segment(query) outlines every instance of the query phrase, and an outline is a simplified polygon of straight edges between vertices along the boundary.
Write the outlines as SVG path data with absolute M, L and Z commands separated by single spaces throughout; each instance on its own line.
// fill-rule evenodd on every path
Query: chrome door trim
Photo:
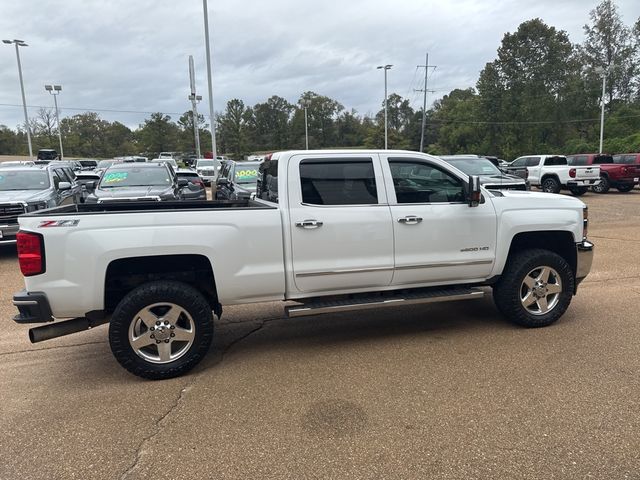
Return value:
M 449 262 L 428 264 L 408 265 L 402 265 L 394 267 L 397 270 L 402 270 L 419 269 L 428 268 L 451 267 L 462 266 L 483 265 L 492 264 L 494 260 L 479 260 L 475 261 L 465 261 Z
M 371 267 L 373 268 L 349 269 L 345 269 L 326 271 L 305 272 L 301 273 L 296 273 L 295 276 L 298 277 L 323 276 L 328 275 L 342 274 L 363 273 L 382 271 L 389 271 L 393 270 L 393 267 Z

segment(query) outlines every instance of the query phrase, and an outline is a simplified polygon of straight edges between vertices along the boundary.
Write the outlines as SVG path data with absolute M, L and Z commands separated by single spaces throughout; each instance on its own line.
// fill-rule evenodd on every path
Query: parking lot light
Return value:
M 24 47 L 29 46 L 24 41 L 16 39 L 12 40 L 1 40 L 5 44 L 14 44 L 15 46 L 19 76 L 22 98 L 25 122 L 25 126 L 27 135 L 29 154 L 29 158 L 32 159 L 33 157 L 33 151 L 32 147 L 30 127 L 28 117 L 24 87 L 21 65 L 20 57 L 19 52 L 19 47 Z
M 45 85 L 45 90 L 49 92 L 52 96 L 53 94 L 55 108 L 57 127 L 58 132 L 60 153 L 60 159 L 62 160 L 64 159 L 62 138 L 60 124 L 58 106 L 57 101 L 57 97 L 62 89 L 62 85 Z

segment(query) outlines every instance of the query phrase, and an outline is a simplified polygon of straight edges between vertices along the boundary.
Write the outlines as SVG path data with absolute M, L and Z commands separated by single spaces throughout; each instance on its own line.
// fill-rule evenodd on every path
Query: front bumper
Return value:
M 13 295 L 13 305 L 18 308 L 19 313 L 12 318 L 16 323 L 39 323 L 50 322 L 54 320 L 50 306 L 46 294 L 42 292 L 29 292 L 23 290 Z
M 19 224 L 0 224 L 0 245 L 5 244 L 16 243 L 16 235 L 19 229 Z
M 594 248 L 594 244 L 585 239 L 581 242 L 576 244 L 577 255 L 576 270 L 576 285 L 578 285 L 590 272 L 593 260 Z

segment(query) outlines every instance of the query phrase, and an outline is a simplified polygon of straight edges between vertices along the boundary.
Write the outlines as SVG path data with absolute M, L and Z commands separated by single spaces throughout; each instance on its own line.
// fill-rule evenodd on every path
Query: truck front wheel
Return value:
M 111 320 L 109 330 L 109 339 L 112 352 L 119 363 L 130 372 L 141 377 L 151 379 L 167 379 L 181 375 L 193 368 L 207 353 L 213 337 L 213 317 L 210 305 L 199 291 L 187 284 L 173 281 L 154 281 L 142 285 L 127 294 L 116 307 Z
M 532 249 L 516 253 L 509 257 L 502 276 L 497 284 L 493 288 L 494 301 L 498 309 L 512 322 L 525 327 L 541 327 L 550 325 L 562 316 L 570 304 L 574 288 L 574 277 L 571 267 L 562 257 L 551 251 L 540 249 Z

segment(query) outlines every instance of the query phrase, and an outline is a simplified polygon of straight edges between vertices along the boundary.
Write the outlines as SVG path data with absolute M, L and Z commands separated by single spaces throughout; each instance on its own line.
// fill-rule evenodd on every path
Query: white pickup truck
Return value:
M 504 168 L 511 173 L 522 176 L 528 180 L 532 186 L 536 186 L 548 193 L 559 193 L 562 188 L 567 188 L 577 197 L 587 192 L 588 188 L 600 182 L 600 166 L 570 166 L 565 155 L 532 155 L 517 158 Z
M 573 197 L 521 191 L 492 191 L 481 188 L 477 177 L 469 177 L 441 159 L 412 151 L 293 151 L 276 153 L 261 165 L 256 200 L 217 202 L 144 202 L 84 204 L 35 212 L 19 217 L 18 259 L 27 287 L 12 298 L 20 313 L 13 318 L 18 323 L 51 322 L 29 330 L 32 343 L 88 329 L 109 321 L 109 341 L 115 357 L 129 371 L 145 378 L 162 379 L 182 374 L 194 366 L 207 352 L 213 336 L 213 312 L 220 317 L 223 306 L 254 302 L 287 301 L 285 312 L 289 317 L 482 297 L 490 285 L 497 308 L 511 321 L 529 328 L 550 325 L 566 311 L 580 281 L 590 272 L 594 245 L 587 241 L 587 206 Z

